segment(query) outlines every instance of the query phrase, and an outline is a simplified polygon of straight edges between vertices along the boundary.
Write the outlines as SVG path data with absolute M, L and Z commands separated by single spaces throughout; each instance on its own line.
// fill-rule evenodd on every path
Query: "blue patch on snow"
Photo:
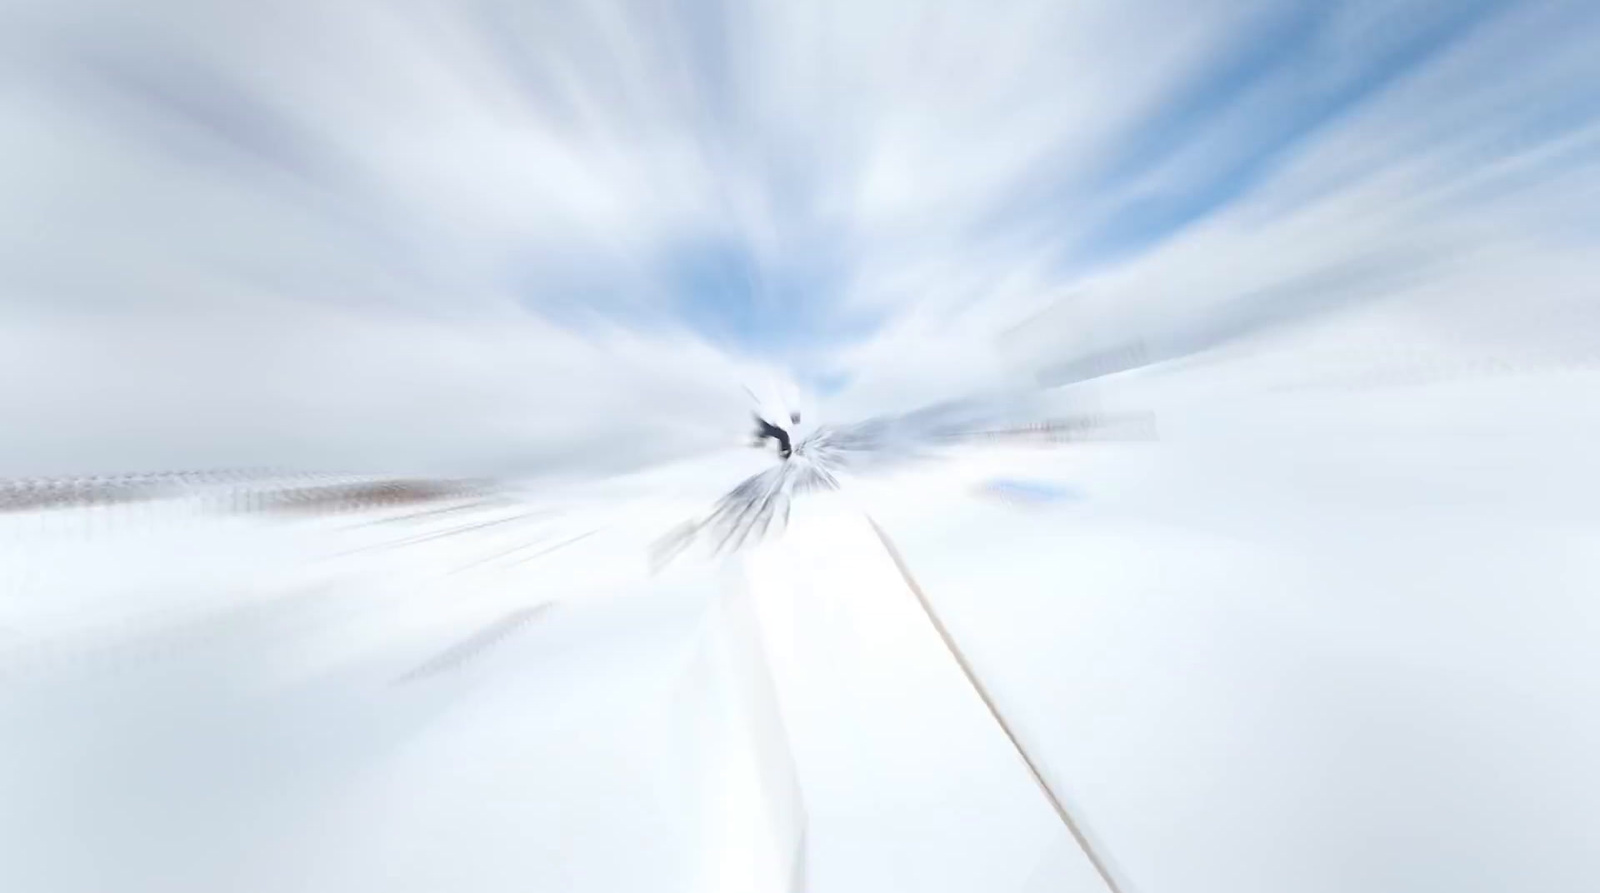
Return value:
M 1002 478 L 989 481 L 985 486 L 986 491 L 998 496 L 1032 502 L 1057 502 L 1080 498 L 1082 494 L 1074 489 L 1044 482 Z

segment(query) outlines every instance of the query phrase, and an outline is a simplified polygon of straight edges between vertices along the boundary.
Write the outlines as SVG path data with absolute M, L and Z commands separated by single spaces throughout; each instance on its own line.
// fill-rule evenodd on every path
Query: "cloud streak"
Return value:
M 1579 2 L 1110 3 L 608 3 L 198 4 L 167 0 L 134 11 L 112 1 L 8 6 L 8 91 L 0 100 L 0 307 L 7 350 L 0 399 L 15 431 L 0 459 L 11 473 L 238 462 L 495 471 L 566 462 L 615 468 L 724 444 L 740 424 L 739 381 L 769 366 L 829 387 L 833 412 L 857 417 L 1030 382 L 1039 369 L 1143 342 L 1154 360 L 1199 351 L 1363 300 L 1398 302 L 1475 342 L 1516 337 L 1520 350 L 1586 350 L 1572 324 L 1592 277 L 1596 137 L 1596 13 Z M 1539 280 L 1535 311 L 1508 322 L 1494 304 L 1506 281 Z M 1030 356 L 996 338 L 1029 318 L 1048 321 Z

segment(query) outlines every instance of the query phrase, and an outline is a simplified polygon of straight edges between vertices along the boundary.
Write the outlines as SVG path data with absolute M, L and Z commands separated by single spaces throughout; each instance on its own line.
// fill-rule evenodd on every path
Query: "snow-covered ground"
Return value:
M 1600 712 L 1600 556 L 1597 374 L 1573 368 L 1375 383 L 1322 376 L 1306 345 L 1123 373 L 1092 385 L 1098 407 L 1155 413 L 1158 441 L 965 450 L 797 502 L 788 532 L 726 560 L 691 552 L 652 575 L 650 545 L 771 457 L 745 451 L 580 488 L 519 490 L 458 512 L 266 520 L 151 505 L 103 509 L 96 526 L 30 515 L 5 517 L 0 550 L 0 889 L 26 891 L 784 890 L 841 891 L 1102 890 L 1101 883 L 937 638 L 867 519 L 882 526 L 1032 754 L 1129 891 L 1591 891 L 1600 880 Z
M 1600 439 L 1600 374 L 1564 369 L 1375 386 L 1274 389 L 1273 361 L 1304 374 L 1315 370 L 1303 354 L 1226 358 L 1212 366 L 1140 373 L 1102 384 L 1102 399 L 1155 409 L 1162 439 L 1151 446 L 1087 445 L 1050 453 L 993 453 L 862 494 L 1013 719 L 1136 890 L 1252 891 L 1590 889 L 1600 878 L 1600 856 L 1584 842 L 1600 837 L 1600 713 L 1600 512 L 1600 480 L 1591 463 Z M 972 487 L 1000 477 L 1032 482 L 1055 499 L 1028 504 L 972 500 Z M 1038 889 L 1069 889 L 1064 879 Z

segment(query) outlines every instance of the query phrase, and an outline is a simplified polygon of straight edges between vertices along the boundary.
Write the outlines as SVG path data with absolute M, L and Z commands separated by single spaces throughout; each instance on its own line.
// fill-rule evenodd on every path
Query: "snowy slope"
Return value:
M 1287 341 L 1106 378 L 1076 401 L 1157 418 L 1158 441 L 967 450 L 850 481 L 844 492 L 801 499 L 785 534 L 725 561 L 689 553 L 652 576 L 650 545 L 771 459 L 746 450 L 607 482 L 528 488 L 464 511 L 408 519 L 168 517 L 90 533 L 63 520 L 7 519 L 0 625 L 0 890 L 430 890 L 1098 890 L 1101 883 L 937 638 L 867 519 L 886 530 L 1017 733 L 1129 891 L 1590 890 L 1600 867 L 1586 841 L 1600 835 L 1596 658 L 1600 480 L 1590 467 L 1600 433 L 1593 372 L 1548 368 L 1351 382 L 1338 352 Z

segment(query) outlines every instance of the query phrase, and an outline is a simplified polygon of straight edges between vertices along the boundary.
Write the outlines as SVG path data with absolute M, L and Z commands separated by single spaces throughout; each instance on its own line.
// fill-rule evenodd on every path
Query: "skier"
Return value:
M 755 434 L 755 445 L 762 447 L 767 439 L 776 440 L 780 457 L 786 460 L 792 455 L 792 444 L 789 431 L 764 419 L 757 412 L 754 416 L 757 426 Z M 790 424 L 799 424 L 799 413 L 790 413 Z
M 801 419 L 797 404 L 800 399 L 799 389 L 791 383 L 773 381 L 758 389 L 747 385 L 746 391 L 755 403 L 754 416 L 756 426 L 752 446 L 763 447 L 769 440 L 776 443 L 779 456 L 787 461 L 803 439 L 798 429 Z

